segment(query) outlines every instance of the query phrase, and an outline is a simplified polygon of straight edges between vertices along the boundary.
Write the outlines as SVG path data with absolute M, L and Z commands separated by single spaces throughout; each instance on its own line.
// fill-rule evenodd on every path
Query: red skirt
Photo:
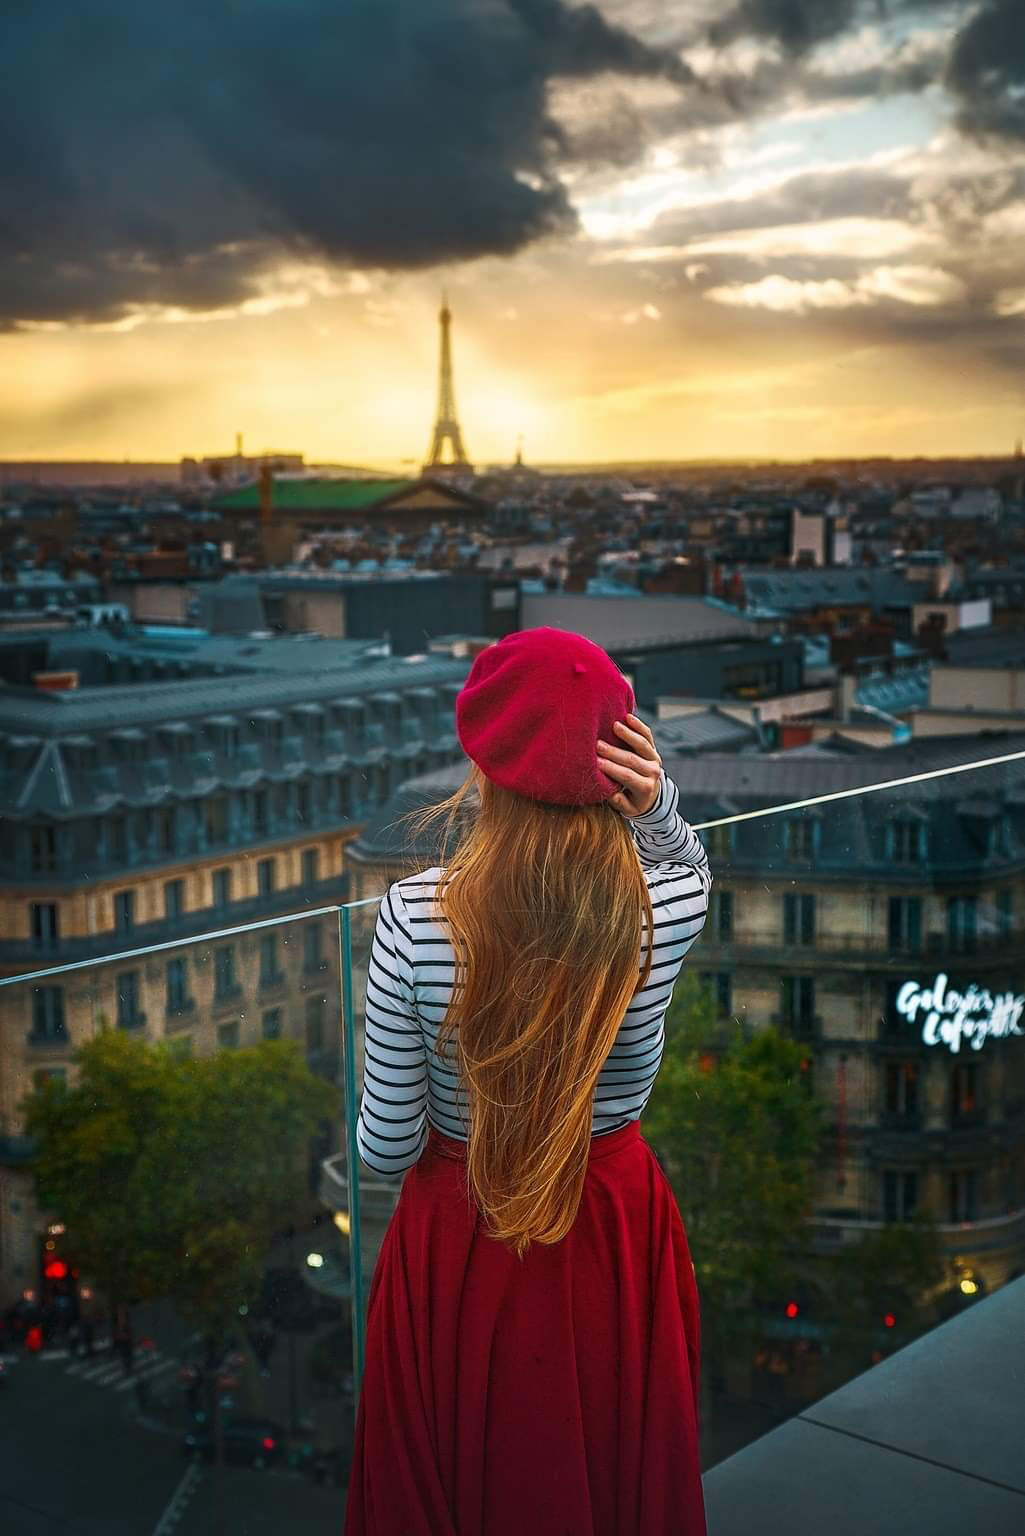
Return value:
M 676 1198 L 638 1124 L 592 1139 L 581 1203 L 572 1230 L 554 1246 L 532 1243 L 522 1261 L 491 1237 L 467 1198 L 464 1144 L 429 1127 L 425 1149 L 406 1177 L 378 1256 L 369 1292 L 364 1376 L 357 1411 L 344 1536 L 706 1536 L 698 1447 L 699 1309 L 693 1266 Z

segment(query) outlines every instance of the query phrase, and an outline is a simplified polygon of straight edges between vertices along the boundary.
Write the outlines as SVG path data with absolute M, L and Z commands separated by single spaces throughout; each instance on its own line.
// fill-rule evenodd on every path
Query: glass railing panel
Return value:
M 698 1197 L 710 1158 L 730 1155 L 729 1136 L 707 1123 L 705 1150 L 690 1159 L 677 1186 L 683 1218 L 693 1217 L 695 1258 L 711 1325 L 704 1344 L 710 1384 L 704 1451 L 708 1466 L 777 1420 L 802 1408 L 1023 1271 L 1025 1245 L 1025 757 L 992 749 L 983 765 L 977 744 L 963 743 L 940 771 L 884 773 L 871 753 L 821 769 L 821 792 L 787 808 L 760 805 L 757 760 L 725 783 L 703 782 L 699 763 L 680 772 L 681 809 L 701 830 L 715 877 L 706 928 L 685 964 L 666 1026 L 695 1011 L 692 983 L 705 987 L 711 1061 L 730 1036 L 755 1041 L 778 1036 L 792 1051 L 775 1127 L 752 1121 L 764 1137 L 763 1158 L 751 1168 L 757 1201 L 721 1181 L 712 1236 Z M 791 1088 L 800 1080 L 820 1120 L 812 1165 L 798 1154 L 800 1098 Z M 796 1221 L 792 1196 L 802 1162 L 813 1183 L 806 1221 Z M 745 1229 L 750 1252 L 730 1269 L 726 1260 Z M 658 1082 L 641 1127 L 656 1123 Z
M 4 1264 L 11 1282 L 0 1342 L 3 1374 L 26 1447 L 92 1445 L 69 1477 L 44 1479 L 31 1454 L 6 1470 L 3 1496 L 69 1526 L 86 1516 L 150 1530 L 180 1505 L 179 1531 L 279 1530 L 296 1517 L 314 1530 L 336 1528 L 349 1469 L 358 1393 L 347 1188 L 333 1181 L 347 1126 L 338 910 L 329 906 L 289 918 L 219 927 L 188 941 L 133 948 L 126 934 L 106 959 L 46 965 L 0 984 L 0 1015 L 9 1066 L 3 1110 Z M 120 1475 L 126 1456 L 143 1458 L 147 1477 L 129 1488 Z
M 129 1495 L 117 1478 L 126 1440 L 149 1468 L 131 1517 L 152 1530 L 177 1498 L 180 1532 L 281 1529 L 298 1514 L 313 1529 L 339 1519 L 364 1364 L 369 1288 L 402 1184 L 377 1178 L 356 1156 L 367 966 L 380 900 L 396 870 L 382 866 L 375 896 L 134 948 L 130 934 L 68 962 L 42 931 L 0 984 L 5 1076 L 2 1106 L 3 1262 L 17 1282 L 0 1346 L 29 1441 L 69 1444 L 98 1416 L 111 1429 L 69 1492 L 25 1467 L 9 1496 L 72 1524 L 89 1504 L 123 1518 Z M 803 797 L 786 791 L 811 779 L 781 759 L 669 763 L 684 815 L 700 830 L 715 877 L 706 927 L 686 960 L 666 1019 L 666 1053 L 676 1053 L 707 1101 L 699 1123 L 662 1072 L 640 1123 L 676 1193 L 699 1272 L 705 1322 L 703 1460 L 707 1467 L 951 1314 L 980 1300 L 1025 1267 L 1025 758 L 973 764 L 968 744 L 938 773 L 881 773 L 871 754 L 831 760 Z M 237 1469 L 223 1432 L 233 1419 L 267 1420 L 271 1439 Z M 80 1046 L 93 1050 L 96 1089 L 62 1116 L 59 1096 L 81 1082 Z M 56 1080 L 30 1126 L 20 1101 L 49 1077 Z M 70 1285 L 94 1328 L 68 1337 Z M 225 1460 L 204 1464 L 216 1412 Z M 44 1130 L 57 1150 L 39 1174 L 33 1158 Z M 292 1042 L 270 1070 L 266 1041 Z M 740 1089 L 761 1094 L 759 1113 L 739 1101 Z M 812 1149 L 802 1128 L 807 1106 L 816 1120 Z M 183 1448 L 200 1457 L 184 1485 Z M 213 1316 L 223 1336 L 206 1352 Z

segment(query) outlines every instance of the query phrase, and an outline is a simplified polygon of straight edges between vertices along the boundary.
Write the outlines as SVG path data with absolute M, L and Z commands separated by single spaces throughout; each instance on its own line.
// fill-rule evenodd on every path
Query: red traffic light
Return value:
M 262 1440 L 262 1448 L 269 1451 L 273 1449 L 276 1443 L 273 1437 L 269 1436 L 265 1436 Z
M 795 1301 L 791 1301 L 786 1304 L 785 1311 L 787 1317 L 792 1319 L 797 1317 L 799 1312 L 799 1306 Z
M 61 1279 L 66 1278 L 68 1271 L 67 1263 L 63 1260 L 55 1258 L 46 1260 L 44 1267 L 44 1276 L 48 1279 Z
M 896 1319 L 893 1313 L 888 1313 L 884 1315 L 884 1325 L 888 1328 L 893 1328 L 896 1323 Z

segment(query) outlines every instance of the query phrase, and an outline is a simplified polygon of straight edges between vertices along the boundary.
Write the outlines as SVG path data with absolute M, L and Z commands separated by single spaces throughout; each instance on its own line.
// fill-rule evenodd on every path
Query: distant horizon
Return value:
M 979 452 L 950 452 L 945 454 L 841 453 L 803 457 L 735 455 L 731 456 L 666 458 L 658 456 L 615 459 L 523 460 L 523 469 L 553 474 L 604 471 L 609 473 L 658 469 L 733 468 L 789 468 L 873 463 L 941 465 L 963 463 L 1003 463 L 1025 462 L 1019 446 L 1005 453 Z M 180 470 L 184 461 L 202 462 L 197 456 L 185 454 L 176 458 L 87 455 L 47 456 L 8 455 L 0 457 L 0 470 L 24 465 L 41 468 L 71 466 L 164 467 Z M 430 466 L 412 467 L 403 461 L 354 464 L 328 459 L 305 459 L 301 471 L 283 470 L 284 475 L 325 469 L 348 470 L 358 474 L 410 479 L 430 476 Z M 472 474 L 477 477 L 516 469 L 515 462 L 490 461 L 473 467 Z M 242 459 L 274 458 L 274 449 L 241 454 Z M 235 454 L 201 456 L 229 461 Z M 443 475 L 452 471 L 449 465 L 439 467 Z

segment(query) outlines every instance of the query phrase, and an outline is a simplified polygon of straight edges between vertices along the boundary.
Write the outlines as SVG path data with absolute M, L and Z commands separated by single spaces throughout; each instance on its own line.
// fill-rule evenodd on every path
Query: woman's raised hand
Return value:
M 614 745 L 599 739 L 597 744 L 599 765 L 605 774 L 622 784 L 623 788 L 610 798 L 609 802 L 626 817 L 632 818 L 647 812 L 655 805 L 661 786 L 662 765 L 649 728 L 637 715 L 627 714 L 626 722 L 616 721 L 613 727 L 620 745 Z

